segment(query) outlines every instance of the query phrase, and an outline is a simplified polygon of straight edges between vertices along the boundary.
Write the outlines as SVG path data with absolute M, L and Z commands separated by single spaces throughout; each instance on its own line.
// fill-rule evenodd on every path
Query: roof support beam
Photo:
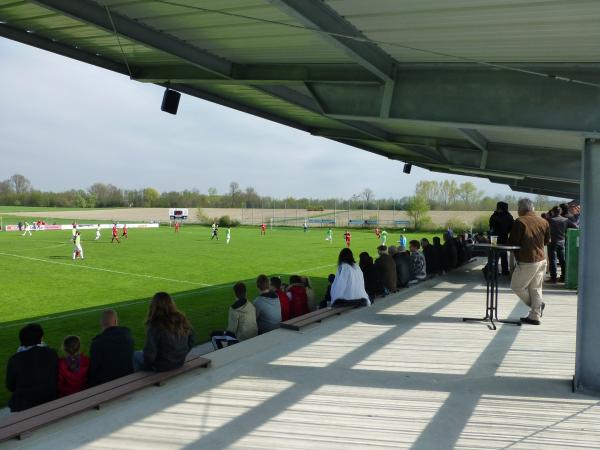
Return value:
M 160 83 L 164 82 L 179 83 L 186 83 L 252 85 L 275 84 L 292 85 L 290 84 L 301 85 L 308 82 L 322 82 L 340 84 L 379 84 L 379 80 L 360 66 L 351 64 L 317 64 L 313 65 L 289 64 L 279 65 L 233 65 L 232 79 L 228 80 L 208 71 L 190 65 L 148 66 L 138 67 L 133 70 L 133 79 L 141 82 Z
M 324 39 L 328 40 L 341 48 L 357 62 L 379 77 L 383 82 L 392 81 L 396 61 L 375 44 L 371 43 L 352 25 L 322 1 L 292 0 L 271 0 L 271 2 L 305 25 L 320 31 Z M 352 36 L 358 38 L 358 40 L 346 38 L 341 36 Z
M 482 153 L 480 165 L 480 169 L 485 169 L 487 163 L 488 153 L 488 148 L 487 150 L 488 143 L 487 139 L 480 133 L 476 130 L 472 129 L 460 128 L 456 129 L 472 144 L 476 147 L 480 149 Z

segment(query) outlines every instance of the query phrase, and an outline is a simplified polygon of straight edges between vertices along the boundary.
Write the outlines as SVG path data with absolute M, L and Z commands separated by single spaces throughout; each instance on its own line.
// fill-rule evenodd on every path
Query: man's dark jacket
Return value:
M 106 329 L 100 334 L 93 338 L 90 348 L 90 365 L 88 375 L 88 380 L 89 386 L 93 386 L 104 383 L 129 374 L 133 373 L 133 368 L 132 357 L 134 350 L 134 342 L 130 330 L 125 327 L 114 326 Z
M 497 244 L 506 244 L 508 237 L 513 225 L 514 221 L 513 216 L 507 211 L 495 211 L 491 216 L 489 220 L 490 231 L 492 232 L 492 235 L 497 235 Z
M 391 292 L 395 291 L 397 283 L 396 268 L 395 262 L 389 254 L 381 254 L 374 263 L 379 280 L 383 283 L 383 286 Z
M 452 270 L 456 268 L 458 263 L 458 258 L 457 249 L 453 238 L 450 238 L 443 244 L 442 249 L 442 265 L 444 270 L 448 271 Z
M 438 258 L 438 253 L 433 245 L 427 245 L 423 247 L 423 253 L 425 257 L 426 261 L 426 270 L 427 274 L 436 274 L 440 272 L 442 268 L 441 265 L 441 258 Z
M 48 347 L 36 346 L 31 349 L 14 354 L 8 361 L 6 372 L 6 387 L 12 393 L 9 403 L 10 410 L 14 412 L 24 410 L 55 399 L 57 395 L 58 359 L 56 351 Z
M 406 252 L 400 252 L 393 255 L 393 258 L 396 266 L 397 286 L 398 288 L 402 288 L 407 287 L 410 279 L 410 264 L 411 266 L 410 255 Z

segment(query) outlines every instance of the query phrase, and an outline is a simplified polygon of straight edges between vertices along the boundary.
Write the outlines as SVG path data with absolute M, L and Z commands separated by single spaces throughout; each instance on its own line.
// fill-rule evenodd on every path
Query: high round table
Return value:
M 500 251 L 510 251 L 519 250 L 520 246 L 503 245 L 501 244 L 495 245 L 483 243 L 475 243 L 470 245 L 471 247 L 485 249 L 488 251 L 488 260 L 486 278 L 486 304 L 485 317 L 481 318 L 463 318 L 463 322 L 470 321 L 490 322 L 491 326 L 490 329 L 495 330 L 497 329 L 495 322 L 505 323 L 520 326 L 522 322 L 503 319 L 498 319 L 498 263 Z

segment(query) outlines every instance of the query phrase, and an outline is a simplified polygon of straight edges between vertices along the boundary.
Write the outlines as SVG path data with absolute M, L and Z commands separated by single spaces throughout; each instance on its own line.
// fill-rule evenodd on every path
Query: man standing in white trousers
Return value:
M 545 305 L 542 300 L 542 288 L 547 264 L 544 249 L 546 245 L 550 243 L 550 233 L 548 221 L 535 215 L 533 203 L 530 199 L 525 198 L 518 201 L 518 217 L 513 224 L 508 241 L 508 245 L 520 246 L 520 249 L 515 251 L 516 266 L 511 279 L 511 288 L 516 294 L 530 309 L 528 316 L 520 318 L 522 323 L 534 325 L 539 325 Z

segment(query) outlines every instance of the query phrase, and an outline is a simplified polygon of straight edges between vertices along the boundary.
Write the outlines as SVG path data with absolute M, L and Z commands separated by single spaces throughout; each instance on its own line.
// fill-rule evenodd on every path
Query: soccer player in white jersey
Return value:
M 226 244 L 229 244 L 231 237 L 231 231 L 230 227 L 227 228 L 226 237 Z
M 95 240 L 99 240 L 101 236 L 101 235 L 100 228 L 101 230 L 100 224 L 97 224 Z
M 72 257 L 73 260 L 76 260 L 77 257 L 80 257 L 80 259 L 84 259 L 83 249 L 81 245 L 81 236 L 79 231 L 76 231 L 74 243 L 74 247 Z
M 28 233 L 29 233 L 29 236 L 32 236 L 31 229 L 31 227 L 29 223 L 27 222 L 25 222 L 24 233 L 21 235 L 24 236 Z

